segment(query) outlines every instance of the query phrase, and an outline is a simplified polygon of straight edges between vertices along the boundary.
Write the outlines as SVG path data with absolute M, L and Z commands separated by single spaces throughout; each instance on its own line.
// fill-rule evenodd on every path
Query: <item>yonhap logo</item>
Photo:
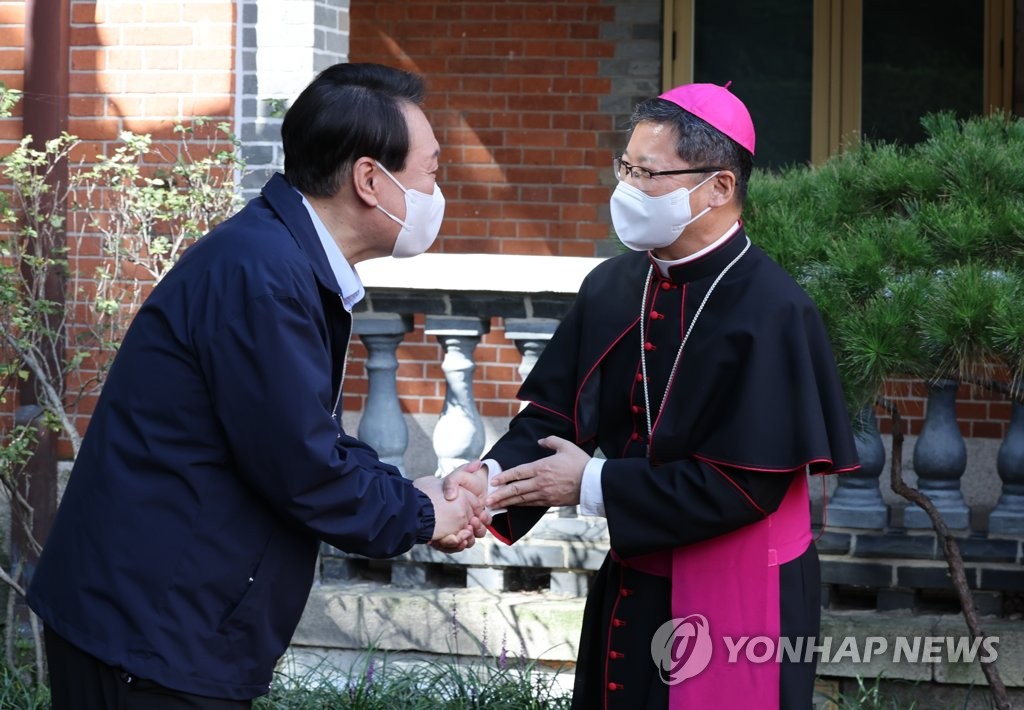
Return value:
M 674 618 L 662 624 L 654 634 L 651 645 L 652 658 L 658 667 L 660 679 L 668 685 L 675 685 L 702 672 L 710 663 L 712 652 L 712 640 L 710 634 L 708 619 L 700 614 L 693 614 L 681 619 Z
M 703 672 L 710 664 L 715 644 L 724 645 L 722 662 L 730 664 L 783 662 L 824 664 L 845 662 L 855 664 L 876 662 L 880 657 L 895 663 L 930 663 L 969 664 L 974 662 L 991 663 L 998 658 L 999 637 L 946 637 L 896 636 L 893 643 L 886 637 L 870 636 L 863 638 L 852 636 L 843 637 L 834 646 L 832 637 L 815 637 L 723 636 L 713 642 L 708 619 L 697 613 L 685 617 L 669 619 L 656 630 L 651 643 L 651 654 L 662 681 L 668 685 L 676 685 Z

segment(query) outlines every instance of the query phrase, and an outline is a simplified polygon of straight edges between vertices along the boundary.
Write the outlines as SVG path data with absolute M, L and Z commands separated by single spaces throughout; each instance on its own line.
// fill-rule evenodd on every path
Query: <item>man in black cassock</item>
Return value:
M 575 302 L 518 393 L 528 404 L 485 458 L 494 512 L 491 532 L 509 545 L 527 533 L 549 506 L 580 505 L 581 513 L 606 517 L 611 550 L 594 581 L 585 611 L 574 693 L 574 708 L 811 708 L 816 663 L 808 648 L 820 627 L 819 560 L 811 540 L 807 475 L 847 472 L 859 467 L 835 363 L 819 313 L 795 281 L 748 239 L 740 219 L 754 153 L 754 129 L 747 109 L 726 87 L 694 83 L 640 103 L 633 114 L 628 146 L 613 163 L 619 182 L 609 205 L 616 234 L 632 251 L 601 263 L 585 280 Z M 483 474 L 452 475 L 448 489 L 457 481 L 483 491 Z M 789 638 L 788 656 L 769 654 Z M 743 638 L 760 640 L 757 646 L 743 647 Z

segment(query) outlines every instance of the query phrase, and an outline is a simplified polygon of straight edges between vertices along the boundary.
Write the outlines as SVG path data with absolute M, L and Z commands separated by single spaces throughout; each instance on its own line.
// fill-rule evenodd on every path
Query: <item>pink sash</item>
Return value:
M 622 558 L 612 551 L 613 558 L 625 566 L 658 576 L 672 576 L 672 617 L 677 620 L 699 614 L 707 618 L 712 646 L 710 662 L 704 670 L 671 686 L 669 710 L 691 710 L 695 708 L 715 708 L 719 710 L 747 710 L 755 704 L 763 710 L 779 710 L 779 666 L 776 661 L 780 630 L 779 565 L 799 557 L 811 543 L 809 499 L 806 475 L 796 474 L 777 512 L 760 521 L 715 539 L 665 552 Z M 741 644 L 733 662 L 729 662 L 730 650 L 724 639 L 728 636 L 735 647 L 744 636 L 750 639 L 760 636 L 769 639 L 773 645 L 772 660 L 754 663 L 747 660 L 746 643 Z M 755 659 L 764 657 L 768 651 L 765 643 L 760 642 L 752 654 Z
M 727 635 L 734 643 L 745 637 L 767 636 L 777 649 L 780 631 L 779 566 L 800 556 L 811 543 L 809 499 L 806 476 L 797 473 L 778 510 L 763 520 L 709 541 L 675 549 L 672 558 L 672 615 L 678 619 L 699 613 L 707 618 L 713 646 L 710 663 L 702 672 L 670 687 L 670 710 L 714 707 L 718 710 L 747 710 L 754 705 L 765 710 L 777 709 L 779 700 L 779 665 L 774 659 L 758 663 L 748 662 L 745 645 L 736 655 L 735 662 L 729 663 L 729 650 L 724 640 Z M 764 655 L 765 645 L 760 643 L 754 657 Z

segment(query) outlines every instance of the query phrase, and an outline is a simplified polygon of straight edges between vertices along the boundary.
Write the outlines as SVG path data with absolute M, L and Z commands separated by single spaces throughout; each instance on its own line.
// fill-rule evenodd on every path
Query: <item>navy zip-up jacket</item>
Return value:
M 431 501 L 366 445 L 345 434 L 340 425 L 340 391 L 352 318 L 342 305 L 338 285 L 300 195 L 279 175 L 273 176 L 256 199 L 190 248 L 150 295 L 132 323 L 106 381 L 28 593 L 28 603 L 57 634 L 102 661 L 176 690 L 215 697 L 244 700 L 267 692 L 275 663 L 287 647 L 309 595 L 320 539 L 344 550 L 372 557 L 393 556 L 431 538 L 435 519 Z

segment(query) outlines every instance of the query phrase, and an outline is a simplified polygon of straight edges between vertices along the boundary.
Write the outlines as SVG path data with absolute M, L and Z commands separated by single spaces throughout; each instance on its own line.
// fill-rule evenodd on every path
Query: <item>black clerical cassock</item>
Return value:
M 779 697 L 783 708 L 805 707 L 811 698 L 815 664 L 752 660 L 736 646 L 743 635 L 768 639 L 817 637 L 820 621 L 818 560 L 811 540 L 806 474 L 842 473 L 859 467 L 833 355 L 818 311 L 790 276 L 753 244 L 741 228 L 713 251 L 660 273 L 647 252 L 626 253 L 602 263 L 586 278 L 576 300 L 518 394 L 528 404 L 489 453 L 504 469 L 550 455 L 537 441 L 554 434 L 607 457 L 600 477 L 612 550 L 595 579 L 585 611 L 574 693 L 574 708 L 662 708 L 671 707 L 768 707 Z M 710 638 L 710 657 L 678 644 L 659 661 L 651 643 L 667 621 Z M 520 506 L 494 518 L 491 532 L 509 544 L 526 534 L 545 509 Z M 763 658 L 766 641 L 752 658 Z

